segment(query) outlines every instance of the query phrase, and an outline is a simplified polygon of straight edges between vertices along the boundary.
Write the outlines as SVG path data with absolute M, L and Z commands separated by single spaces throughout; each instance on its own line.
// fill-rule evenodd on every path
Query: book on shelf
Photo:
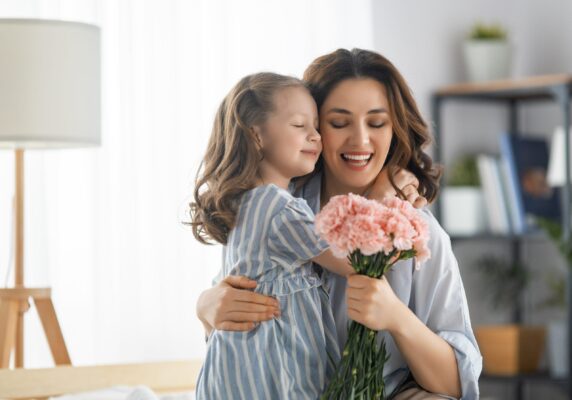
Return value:
M 512 231 L 511 224 L 507 209 L 506 198 L 503 187 L 504 184 L 501 175 L 499 160 L 497 157 L 480 153 L 477 157 L 477 166 L 480 178 L 486 208 L 489 231 L 495 234 L 508 234 Z
M 511 225 L 511 232 L 518 234 L 524 233 L 534 228 L 534 217 L 540 217 L 560 221 L 560 196 L 559 189 L 550 187 L 547 180 L 547 174 L 549 158 L 548 145 L 545 138 L 530 136 L 522 136 L 515 134 L 504 133 L 500 136 L 501 168 Z

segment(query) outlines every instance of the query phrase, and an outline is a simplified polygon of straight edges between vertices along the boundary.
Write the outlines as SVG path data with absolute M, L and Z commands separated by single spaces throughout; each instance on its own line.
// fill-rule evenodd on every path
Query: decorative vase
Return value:
M 548 327 L 548 341 L 547 341 L 549 365 L 551 376 L 558 378 L 564 378 L 568 376 L 568 339 L 567 330 L 568 332 L 566 321 L 552 321 Z
M 451 235 L 471 235 L 482 232 L 486 229 L 485 221 L 486 221 L 485 215 L 484 199 L 481 187 L 461 186 L 457 187 L 445 187 L 442 193 L 442 205 L 443 225 L 446 231 Z
M 495 80 L 506 79 L 511 76 L 511 66 L 512 50 L 510 44 L 507 40 L 497 39 L 490 39 L 488 40 L 467 40 L 464 44 L 464 58 L 469 80 L 473 82 L 479 82 Z

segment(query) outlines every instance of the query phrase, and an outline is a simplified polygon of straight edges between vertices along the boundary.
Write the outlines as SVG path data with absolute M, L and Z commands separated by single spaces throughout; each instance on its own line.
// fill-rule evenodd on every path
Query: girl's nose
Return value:
M 351 135 L 349 139 L 350 144 L 356 146 L 361 146 L 369 144 L 370 141 L 369 134 L 366 128 L 360 124 L 354 126 L 356 127 L 352 130 Z
M 317 142 L 321 141 L 321 137 L 319 133 L 315 128 L 311 128 L 311 130 L 308 136 L 308 141 L 313 142 Z

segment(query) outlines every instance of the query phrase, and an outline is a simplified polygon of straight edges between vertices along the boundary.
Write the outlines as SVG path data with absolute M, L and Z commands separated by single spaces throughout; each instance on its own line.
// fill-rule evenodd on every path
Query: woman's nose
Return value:
M 352 129 L 351 135 L 349 139 L 349 144 L 356 146 L 360 146 L 369 144 L 369 133 L 366 127 L 360 124 L 359 125 L 355 125 L 353 131 Z

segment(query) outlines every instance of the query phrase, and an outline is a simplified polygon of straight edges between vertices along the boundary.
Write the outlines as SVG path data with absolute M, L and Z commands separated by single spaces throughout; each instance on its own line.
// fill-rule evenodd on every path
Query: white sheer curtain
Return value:
M 26 153 L 26 281 L 29 286 L 50 285 L 66 341 L 75 364 L 111 363 L 201 357 L 205 348 L 202 328 L 195 316 L 195 302 L 200 291 L 209 286 L 220 265 L 220 247 L 198 245 L 189 229 L 182 226 L 195 175 L 208 138 L 215 108 L 232 85 L 243 75 L 265 69 L 299 76 L 313 58 L 339 47 L 372 47 L 371 1 L 313 0 L 266 1 L 160 0 L 28 0 L 4 0 L 0 5 L 0 16 L 60 19 L 94 23 L 102 28 L 103 114 L 103 146 L 97 149 L 32 152 Z M 12 184 L 12 154 L 0 152 L 0 272 L 3 285 L 8 273 Z M 25 362 L 28 367 L 50 366 L 51 358 L 35 312 L 27 313 Z

